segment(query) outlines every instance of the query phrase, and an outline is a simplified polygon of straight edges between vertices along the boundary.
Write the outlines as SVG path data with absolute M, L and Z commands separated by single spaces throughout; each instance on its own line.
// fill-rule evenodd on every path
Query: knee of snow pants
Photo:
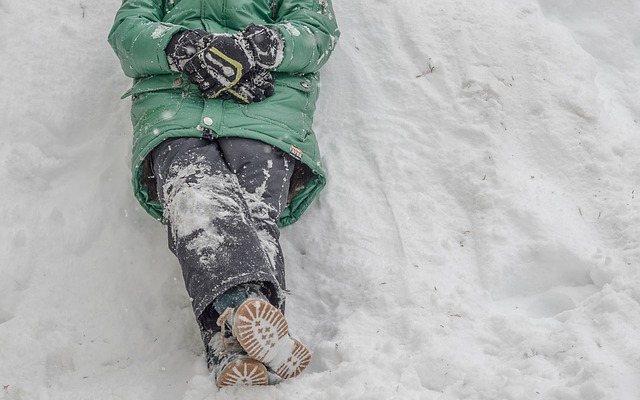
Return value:
M 159 197 L 164 209 L 164 218 L 168 229 L 169 247 L 179 260 L 188 293 L 193 300 L 193 309 L 202 328 L 217 329 L 210 323 L 217 318 L 217 314 L 210 305 L 214 299 L 232 287 L 246 283 L 259 283 L 272 304 L 283 305 L 285 284 L 284 262 L 279 243 L 278 217 L 286 204 L 293 163 L 289 156 L 277 149 L 258 141 L 240 138 L 223 138 L 215 140 L 192 138 L 179 138 L 166 141 L 153 151 L 152 158 Z

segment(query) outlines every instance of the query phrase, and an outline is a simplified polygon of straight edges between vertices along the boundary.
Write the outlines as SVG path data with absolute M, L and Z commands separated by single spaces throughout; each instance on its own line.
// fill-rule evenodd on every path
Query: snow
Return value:
M 171 29 L 171 26 L 167 25 L 159 25 L 156 29 L 152 34 L 152 38 L 154 39 L 158 39 L 164 35 L 167 31 Z
M 197 156 L 189 166 L 180 168 L 172 167 L 165 184 L 163 197 L 166 203 L 166 211 L 164 217 L 171 222 L 172 233 L 174 238 L 186 238 L 186 248 L 196 252 L 203 265 L 215 265 L 216 252 L 226 239 L 211 222 L 218 220 L 222 221 L 233 216 L 240 218 L 244 215 L 238 204 L 226 196 L 218 196 L 219 193 L 233 193 L 238 184 L 236 177 L 222 174 L 211 176 L 211 167 L 204 156 Z
M 315 125 L 331 183 L 300 222 L 283 230 L 282 243 L 288 267 L 288 313 L 291 330 L 315 352 L 310 368 L 300 377 L 272 387 L 216 390 L 207 370 L 199 336 L 177 263 L 166 245 L 166 231 L 137 205 L 129 189 L 130 102 L 118 100 L 130 84 L 105 40 L 119 1 L 0 2 L 0 119 L 4 141 L 0 157 L 0 399 L 343 399 L 638 399 L 640 391 L 640 216 L 637 195 L 640 172 L 640 73 L 640 3 L 633 1 L 478 0 L 391 1 L 333 0 L 343 36 L 324 72 Z

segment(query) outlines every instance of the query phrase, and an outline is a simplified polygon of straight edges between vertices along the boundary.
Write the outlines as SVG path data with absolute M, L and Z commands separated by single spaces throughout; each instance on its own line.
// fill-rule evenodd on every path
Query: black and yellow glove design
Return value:
M 273 95 L 275 91 L 272 74 L 268 71 L 260 67 L 256 67 L 243 76 L 241 80 L 234 86 L 221 94 L 219 98 L 226 99 L 230 99 L 242 104 L 247 104 L 261 101 Z
M 203 31 L 187 31 L 176 34 L 165 50 L 172 69 L 189 75 L 190 81 L 196 84 L 205 97 L 216 98 L 226 91 L 231 89 L 242 82 L 242 84 L 232 92 L 232 98 L 241 102 L 251 102 L 255 99 L 264 99 L 265 87 L 267 93 L 273 88 L 271 75 L 264 70 L 276 68 L 282 60 L 284 51 L 284 43 L 280 33 L 267 27 L 250 24 L 245 30 L 234 35 L 222 34 L 203 35 Z M 272 87 L 256 85 L 256 78 L 262 84 L 268 84 Z M 242 80 L 244 75 L 249 75 L 246 79 Z
M 237 35 L 220 35 L 214 35 L 209 47 L 197 53 L 184 64 L 183 71 L 190 76 L 191 81 L 198 84 L 201 91 L 206 97 L 213 98 L 217 97 L 224 91 L 232 87 L 239 82 L 243 75 L 249 71 L 255 64 L 247 44 Z

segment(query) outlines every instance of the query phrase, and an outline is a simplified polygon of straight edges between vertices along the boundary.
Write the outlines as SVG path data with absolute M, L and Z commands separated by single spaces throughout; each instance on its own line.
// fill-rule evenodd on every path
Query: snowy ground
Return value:
M 0 237 L 0 399 L 154 399 L 569 399 L 640 400 L 640 23 L 640 5 L 637 0 L 511 0 L 334 0 L 343 36 L 324 74 L 316 127 L 331 180 L 322 197 L 300 222 L 282 232 L 292 294 L 287 305 L 292 329 L 314 350 L 314 361 L 302 377 L 270 388 L 234 388 L 217 392 L 207 372 L 198 335 L 177 263 L 167 249 L 164 229 L 136 205 L 129 188 L 129 102 L 118 99 L 129 85 L 105 40 L 119 1 L 61 0 L 55 2 L 0 0 Z

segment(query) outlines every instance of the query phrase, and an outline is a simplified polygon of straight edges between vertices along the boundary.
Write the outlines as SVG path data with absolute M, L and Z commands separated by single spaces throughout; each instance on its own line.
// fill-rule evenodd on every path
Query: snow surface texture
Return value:
M 283 231 L 282 243 L 288 264 L 290 328 L 315 352 L 310 368 L 300 377 L 269 388 L 234 388 L 217 391 L 206 369 L 200 339 L 176 260 L 166 247 L 166 231 L 137 206 L 129 188 L 130 102 L 117 100 L 129 85 L 105 38 L 120 1 L 0 1 L 0 123 L 3 140 L 0 161 L 0 399 L 186 399 L 640 399 L 640 188 L 640 4 L 636 1 L 477 0 L 334 0 L 343 36 L 324 73 L 316 125 L 331 183 L 301 221 Z

